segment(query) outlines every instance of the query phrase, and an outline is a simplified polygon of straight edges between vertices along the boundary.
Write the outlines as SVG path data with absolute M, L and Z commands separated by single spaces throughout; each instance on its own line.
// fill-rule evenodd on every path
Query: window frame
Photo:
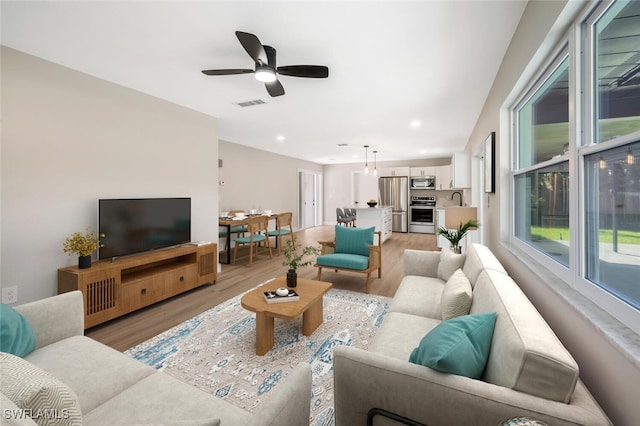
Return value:
M 595 139 L 597 135 L 597 94 L 595 64 L 597 59 L 594 55 L 596 39 L 595 24 L 615 2 L 608 1 L 589 5 L 575 18 L 565 34 L 559 38 L 555 48 L 549 52 L 539 68 L 508 109 L 510 137 L 509 226 L 507 241 L 517 249 L 524 252 L 548 271 L 640 335 L 640 311 L 636 309 L 587 279 L 586 208 L 586 156 L 640 140 L 640 131 L 598 143 Z M 569 265 L 564 265 L 516 236 L 515 184 L 517 176 L 568 161 L 569 179 L 569 226 L 570 232 Z M 537 164 L 519 168 L 519 145 L 518 110 L 529 101 L 568 56 L 569 96 L 569 149 L 566 154 Z
M 524 95 L 520 96 L 510 109 L 512 151 L 511 160 L 510 193 L 511 200 L 510 207 L 510 243 L 514 245 L 519 249 L 524 251 L 542 265 L 563 280 L 573 286 L 573 280 L 570 268 L 557 261 L 516 236 L 516 222 L 515 209 L 516 191 L 515 179 L 521 175 L 567 162 L 570 175 L 570 212 L 569 219 L 571 227 L 574 214 L 572 206 L 575 192 L 572 186 L 574 180 L 572 174 L 573 167 L 571 159 L 574 148 L 572 141 L 572 119 L 574 112 L 572 83 L 571 38 L 566 34 L 551 53 L 531 80 L 530 84 L 523 90 Z M 535 164 L 519 168 L 519 139 L 520 131 L 518 117 L 518 111 L 534 97 L 536 93 L 563 63 L 568 58 L 569 88 L 569 150 L 566 154 Z M 569 266 L 575 263 L 574 242 L 575 237 L 572 231 L 570 239 Z

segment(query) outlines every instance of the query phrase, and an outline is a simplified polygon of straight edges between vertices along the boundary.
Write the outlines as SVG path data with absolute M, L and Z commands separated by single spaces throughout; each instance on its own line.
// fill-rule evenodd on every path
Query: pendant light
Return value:
M 367 173 L 369 172 L 368 165 L 368 149 L 369 145 L 364 145 L 365 149 L 365 173 Z
M 378 172 L 377 171 L 377 150 L 375 150 L 373 151 L 374 155 L 374 166 L 373 175 L 376 176 L 377 176 Z

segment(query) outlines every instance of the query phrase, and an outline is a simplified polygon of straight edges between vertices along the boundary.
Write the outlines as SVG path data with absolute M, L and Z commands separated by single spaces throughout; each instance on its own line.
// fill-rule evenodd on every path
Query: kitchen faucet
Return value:
M 460 197 L 459 206 L 462 206 L 462 196 L 461 192 L 457 191 L 456 191 L 452 193 L 451 200 L 453 200 L 455 194 L 458 194 Z

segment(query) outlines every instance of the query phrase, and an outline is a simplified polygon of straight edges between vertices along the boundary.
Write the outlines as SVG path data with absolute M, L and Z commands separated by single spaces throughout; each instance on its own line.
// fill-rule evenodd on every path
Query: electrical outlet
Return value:
M 10 287 L 2 288 L 2 303 L 9 304 L 17 303 L 18 301 L 18 290 L 17 286 L 14 286 Z

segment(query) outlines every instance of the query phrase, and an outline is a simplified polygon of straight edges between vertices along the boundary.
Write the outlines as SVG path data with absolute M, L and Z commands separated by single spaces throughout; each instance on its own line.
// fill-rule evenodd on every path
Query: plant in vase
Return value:
M 281 265 L 289 267 L 287 275 L 287 287 L 296 287 L 297 283 L 297 269 L 303 267 L 313 264 L 313 260 L 305 257 L 315 255 L 317 256 L 320 252 L 319 248 L 312 246 L 301 247 L 303 246 L 295 243 L 295 238 L 293 242 L 289 240 L 287 241 L 283 250 L 284 259 Z
M 99 239 L 105 237 L 105 233 L 95 234 L 88 226 L 84 233 L 78 232 L 74 232 L 71 236 L 67 237 L 63 245 L 64 252 L 70 255 L 74 253 L 78 255 L 78 265 L 79 269 L 83 269 L 91 267 L 91 254 L 100 247 L 104 246 Z
M 442 236 L 449 241 L 454 252 L 461 253 L 460 241 L 464 238 L 467 233 L 471 230 L 477 229 L 480 225 L 475 219 L 471 219 L 464 223 L 460 223 L 457 230 L 450 230 L 443 227 L 439 227 L 437 231 L 438 235 Z

